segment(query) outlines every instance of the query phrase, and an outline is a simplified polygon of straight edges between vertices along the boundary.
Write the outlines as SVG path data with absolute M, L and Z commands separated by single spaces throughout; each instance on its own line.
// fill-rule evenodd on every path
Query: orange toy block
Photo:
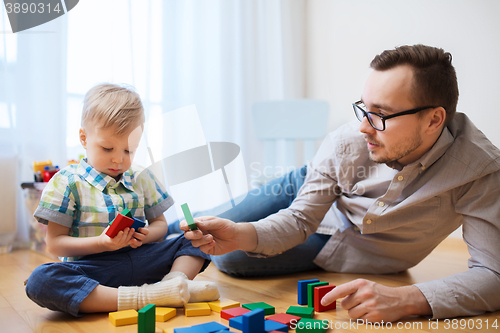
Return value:
M 223 300 L 219 300 L 211 302 L 208 303 L 212 311 L 219 312 L 219 313 L 223 310 L 239 307 L 241 303 L 227 299 Z
M 211 313 L 211 309 L 207 302 L 203 303 L 189 303 L 184 305 L 185 312 L 185 316 L 187 317 L 192 316 L 201 316 L 210 315 Z
M 315 311 L 320 312 L 327 311 L 332 309 L 336 309 L 336 302 L 334 302 L 329 305 L 325 306 L 321 305 L 321 300 L 325 294 L 326 294 L 336 287 L 337 286 L 331 285 L 327 285 L 325 286 L 315 287 L 314 290 L 314 307 Z
M 164 322 L 176 316 L 176 310 L 175 308 L 161 307 L 156 307 L 155 316 L 155 320 L 159 322 Z
M 133 324 L 137 324 L 138 322 L 138 312 L 135 310 L 124 310 L 122 311 L 110 312 L 109 315 L 109 319 L 114 326 L 120 326 Z

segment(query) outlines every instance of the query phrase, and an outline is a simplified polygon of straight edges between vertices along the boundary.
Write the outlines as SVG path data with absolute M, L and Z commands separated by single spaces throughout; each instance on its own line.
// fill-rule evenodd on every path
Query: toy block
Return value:
M 155 316 L 156 321 L 160 322 L 164 322 L 176 316 L 176 310 L 175 308 L 161 307 L 156 307 Z
M 192 230 L 196 230 L 198 229 L 196 224 L 194 220 L 187 204 L 186 202 L 185 204 L 181 205 L 186 221 L 191 231 Z
M 224 310 L 223 309 L 220 313 L 221 318 L 228 320 L 232 319 L 231 318 L 240 316 L 246 313 L 250 312 L 250 310 L 240 307 L 235 307 L 237 308 L 232 308 Z
M 242 331 L 243 331 L 243 316 L 236 316 L 238 317 L 233 317 L 229 319 L 229 326 L 239 330 Z
M 241 330 L 245 333 L 265 333 L 265 310 L 261 308 L 258 309 L 254 310 L 245 314 L 241 316 L 242 318 L 242 324 L 243 326 Z
M 221 324 L 214 321 L 210 322 L 197 325 L 193 325 L 192 328 L 200 328 L 204 330 L 204 332 L 208 333 L 212 333 L 220 331 L 223 331 L 228 332 L 229 328 Z
M 131 227 L 129 228 L 134 228 L 135 232 L 136 231 L 140 228 L 141 228 L 145 227 L 146 223 L 137 218 L 133 217 L 133 221 L 134 221 Z
M 326 328 L 323 320 L 310 319 L 306 318 L 302 318 L 297 324 L 296 328 L 296 332 L 299 333 L 305 332 L 306 333 L 322 333 L 327 332 L 328 328 L 328 324 Z
M 110 238 L 114 238 L 119 231 L 123 230 L 128 227 L 129 228 L 131 227 L 134 222 L 134 220 L 133 219 L 128 217 L 121 214 L 118 214 L 115 219 L 114 219 L 106 232 L 106 233 Z
M 336 301 L 327 306 L 325 306 L 321 305 L 321 300 L 325 294 L 326 294 L 336 287 L 337 286 L 331 285 L 325 285 L 327 286 L 322 286 L 314 288 L 314 308 L 316 312 L 320 312 L 327 311 L 332 309 L 336 309 Z
M 307 305 L 307 285 L 311 283 L 321 282 L 318 280 L 320 279 L 310 279 L 308 280 L 302 280 L 297 282 L 298 303 L 300 305 Z
M 216 300 L 218 301 L 208 302 L 208 303 L 211 309 L 216 312 L 220 312 L 223 310 L 229 309 L 231 308 L 240 307 L 240 303 L 235 301 L 229 300 Z
M 183 327 L 181 328 L 174 328 L 174 333 L 207 333 L 207 332 L 204 328 L 198 327 L 197 328 L 193 327 Z
M 138 314 L 136 310 L 125 310 L 123 311 L 110 312 L 109 315 L 109 319 L 114 326 L 120 326 L 133 324 L 137 324 L 138 320 Z
M 272 306 L 266 303 L 262 302 L 256 302 L 258 303 L 253 303 L 243 304 L 242 307 L 251 310 L 262 309 L 265 311 L 265 315 L 268 315 L 275 314 L 275 308 Z
M 292 306 L 290 306 L 288 310 L 287 309 L 286 314 L 289 314 L 303 318 L 313 318 L 314 316 L 314 308 L 310 307 Z
M 133 218 L 132 214 L 129 209 L 125 208 L 122 212 L 119 213 L 121 214 L 128 217 Z
M 265 332 L 275 331 L 284 332 L 288 332 L 289 328 L 288 325 L 276 322 L 276 321 L 269 320 L 265 320 L 264 324 L 264 328 Z
M 156 309 L 155 304 L 149 304 L 144 307 L 138 311 L 138 333 L 155 333 L 155 312 L 156 314 L 155 307 Z
M 307 291 L 308 289 L 307 296 L 308 300 L 307 305 L 309 307 L 314 307 L 314 288 L 317 287 L 327 285 L 330 283 L 326 282 L 317 282 L 315 283 L 311 283 L 307 285 Z
M 284 313 L 274 314 L 276 315 L 269 316 L 265 319 L 277 322 L 288 326 L 289 328 L 292 324 L 292 320 L 295 325 L 301 318 L 301 317 L 289 314 Z
M 203 302 L 201 303 L 189 303 L 184 305 L 185 312 L 185 316 L 189 317 L 190 316 L 201 316 L 210 315 L 211 313 L 211 309 L 207 302 Z

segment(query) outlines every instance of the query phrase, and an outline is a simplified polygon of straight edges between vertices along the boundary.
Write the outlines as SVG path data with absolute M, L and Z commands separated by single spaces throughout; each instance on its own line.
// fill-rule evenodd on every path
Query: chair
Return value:
M 252 107 L 252 117 L 256 137 L 264 142 L 264 167 L 282 168 L 282 173 L 291 168 L 304 165 L 312 159 L 316 151 L 316 141 L 325 137 L 327 133 L 327 128 L 329 109 L 329 105 L 326 101 L 309 99 L 299 99 L 295 100 L 280 100 L 262 101 L 254 103 Z M 254 180 L 259 185 L 273 178 L 277 175 L 269 175 L 265 168 L 262 174 Z M 298 148 L 300 141 L 303 147 L 301 154 Z M 301 157 L 299 164 L 297 157 Z

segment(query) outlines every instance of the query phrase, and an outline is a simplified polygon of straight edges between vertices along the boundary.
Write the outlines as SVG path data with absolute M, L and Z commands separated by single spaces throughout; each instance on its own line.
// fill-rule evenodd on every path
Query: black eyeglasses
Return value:
M 405 115 L 414 114 L 424 110 L 432 108 L 436 108 L 438 106 L 428 106 L 416 108 L 404 111 L 390 115 L 385 116 L 373 112 L 365 111 L 366 107 L 362 101 L 358 101 L 352 104 L 355 113 L 358 120 L 362 122 L 363 118 L 366 117 L 373 128 L 380 131 L 384 131 L 386 127 L 385 126 L 385 120 Z

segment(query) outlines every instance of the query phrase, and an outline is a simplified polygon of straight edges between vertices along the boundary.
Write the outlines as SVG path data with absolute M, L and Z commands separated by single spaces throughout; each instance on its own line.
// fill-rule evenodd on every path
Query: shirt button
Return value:
M 122 212 L 123 210 L 122 206 L 121 208 L 120 206 L 118 209 L 119 212 Z
M 400 175 L 399 177 L 398 175 L 398 180 L 401 181 L 405 178 L 404 177 Z
M 366 219 L 366 224 L 371 224 L 372 222 L 371 218 L 370 220 L 369 218 L 367 221 Z
M 422 165 L 421 170 L 425 170 L 425 166 L 423 166 Z
M 378 203 L 379 208 L 380 207 L 384 207 L 385 203 L 381 201 Z
M 359 227 L 355 226 L 354 229 L 355 231 L 359 231 L 360 230 Z

